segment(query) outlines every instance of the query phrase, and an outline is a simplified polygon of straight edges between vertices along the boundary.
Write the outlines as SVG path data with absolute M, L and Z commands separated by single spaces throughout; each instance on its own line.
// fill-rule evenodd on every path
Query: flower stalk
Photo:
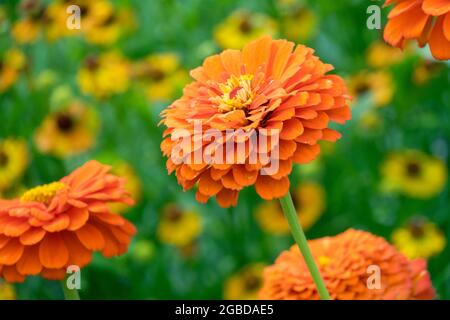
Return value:
M 69 289 L 67 285 L 67 279 L 63 279 L 65 280 L 60 281 L 63 291 L 65 299 L 66 300 L 80 300 L 79 294 L 77 289 Z
M 331 300 L 330 296 L 323 280 L 321 276 L 318 268 L 315 262 L 307 242 L 307 240 L 303 230 L 298 220 L 297 213 L 295 208 L 289 191 L 284 197 L 280 198 L 280 203 L 289 225 L 293 236 L 298 246 L 310 273 L 317 288 L 321 300 Z

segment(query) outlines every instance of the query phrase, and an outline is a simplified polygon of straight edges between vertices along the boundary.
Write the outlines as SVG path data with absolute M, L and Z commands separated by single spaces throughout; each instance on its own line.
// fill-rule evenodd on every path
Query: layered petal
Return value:
M 335 141 L 341 136 L 329 127 L 332 122 L 344 123 L 352 117 L 348 104 L 349 98 L 344 81 L 339 76 L 327 74 L 334 68 L 315 57 L 313 49 L 284 40 L 274 40 L 267 35 L 246 45 L 242 50 L 228 50 L 207 58 L 202 66 L 190 72 L 195 81 L 185 87 L 183 96 L 162 112 L 162 122 L 167 128 L 160 150 L 168 157 L 167 166 L 169 173 L 175 172 L 178 181 L 185 191 L 198 186 L 196 197 L 199 202 L 206 203 L 210 197 L 215 197 L 220 205 L 226 207 L 236 204 L 239 192 L 246 187 L 254 185 L 258 194 L 265 199 L 279 198 L 285 195 L 290 187 L 288 177 L 294 163 L 305 164 L 319 156 L 320 150 L 318 143 L 322 140 Z
M 0 201 L 0 276 L 11 282 L 20 282 L 30 275 L 39 275 L 48 279 L 64 279 L 68 265 L 83 267 L 90 263 L 93 251 L 100 251 L 108 257 L 125 253 L 136 230 L 133 225 L 122 217 L 109 212 L 109 203 L 119 203 L 132 204 L 132 200 L 124 188 L 125 179 L 109 174 L 110 168 L 95 161 L 90 161 L 58 182 L 37 187 L 26 192 L 20 199 Z

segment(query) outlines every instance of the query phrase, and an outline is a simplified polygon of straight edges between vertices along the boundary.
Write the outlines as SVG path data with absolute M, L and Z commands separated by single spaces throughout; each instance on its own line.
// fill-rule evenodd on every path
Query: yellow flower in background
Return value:
M 105 98 L 113 94 L 121 93 L 127 90 L 129 85 L 129 62 L 119 54 L 115 52 L 107 52 L 98 57 L 91 56 L 86 59 L 83 66 L 79 71 L 78 76 L 78 83 L 82 92 L 86 94 L 91 94 L 98 98 Z
M 155 251 L 155 244 L 148 240 L 142 239 L 135 242 L 130 249 L 130 253 L 133 259 L 138 262 L 143 263 L 145 263 L 149 261 L 153 258 Z
M 264 35 L 269 35 L 273 36 L 276 35 L 278 26 L 275 20 L 264 14 L 260 13 L 253 13 L 242 10 L 234 12 L 214 29 L 214 37 L 219 46 L 225 49 L 229 48 L 232 49 L 240 49 L 247 43 Z
M 7 283 L 0 280 L 0 300 L 16 300 L 16 293 L 13 285 Z
M 445 68 L 444 64 L 435 60 L 421 60 L 414 66 L 413 77 L 413 82 L 417 85 L 423 85 L 435 77 Z
M 85 152 L 93 146 L 98 129 L 99 123 L 98 116 L 94 110 L 75 100 L 67 106 L 47 116 L 36 132 L 34 138 L 37 148 L 43 153 L 51 154 L 60 157 L 65 157 Z
M 224 299 L 229 300 L 258 300 L 258 293 L 262 286 L 262 278 L 263 272 L 265 265 L 261 263 L 256 263 L 247 266 L 238 272 L 229 277 L 230 278 L 225 281 L 223 295 Z
M 442 252 L 446 245 L 446 239 L 443 233 L 439 229 L 437 225 L 422 218 L 414 218 L 405 226 L 397 229 L 393 232 L 392 237 L 393 243 L 396 248 L 403 253 L 410 259 L 424 258 L 427 259 Z
M 320 217 L 323 213 L 325 209 L 325 191 L 320 185 L 314 182 L 304 182 L 293 191 L 293 200 L 300 223 L 305 230 L 309 229 Z M 263 230 L 269 233 L 281 235 L 289 234 L 290 228 L 281 208 L 278 201 L 263 202 L 255 212 L 255 217 L 257 222 Z
M 20 139 L 12 138 L 8 138 L 0 141 L 0 192 L 2 192 L 9 188 L 20 179 L 23 175 L 28 165 L 29 161 L 29 154 L 26 142 Z
M 19 12 L 21 17 L 12 25 L 11 33 L 12 37 L 17 43 L 22 44 L 32 43 L 32 42 L 36 41 L 42 29 L 48 21 L 47 17 L 45 13 L 45 7 L 41 1 L 31 0 L 22 0 L 18 6 Z
M 141 182 L 134 169 L 131 165 L 124 161 L 117 161 L 112 164 L 112 168 L 111 172 L 115 175 L 120 176 L 126 179 L 125 190 L 129 192 L 132 198 L 138 203 L 141 197 L 142 191 L 142 186 Z M 119 214 L 126 212 L 130 207 L 125 204 L 119 203 L 112 203 L 110 207 L 111 212 Z
M 38 38 L 41 27 L 39 21 L 31 18 L 25 18 L 15 22 L 11 31 L 11 34 L 15 41 L 20 44 L 32 43 Z
M 302 43 L 310 39 L 314 35 L 317 30 L 317 24 L 318 26 L 317 18 L 313 11 L 305 7 L 294 7 L 296 8 L 289 9 L 284 12 L 281 19 L 283 31 L 287 38 L 290 40 Z
M 382 179 L 382 189 L 387 192 L 399 192 L 411 197 L 418 198 L 428 198 L 438 195 L 443 189 L 447 181 L 447 168 L 445 163 L 440 159 L 417 150 L 409 150 L 401 152 L 396 152 L 389 155 L 381 167 Z
M 375 106 L 382 107 L 390 103 L 392 99 L 394 91 L 394 84 L 391 76 L 389 72 L 381 70 L 371 73 L 364 71 L 350 77 L 348 84 L 349 93 L 353 98 L 353 104 L 361 97 L 369 94 Z
M 86 40 L 91 43 L 101 45 L 109 45 L 115 43 L 123 34 L 131 29 L 136 26 L 135 18 L 131 10 L 125 8 L 112 12 L 110 12 L 109 16 L 105 17 L 91 28 L 86 31 Z
M 11 87 L 17 80 L 19 76 L 20 71 L 24 68 L 26 63 L 26 59 L 23 53 L 19 50 L 15 48 L 11 48 L 5 52 L 0 62 L 0 93 L 5 91 Z
M 168 204 L 163 210 L 157 231 L 157 235 L 160 241 L 164 243 L 181 247 L 189 244 L 200 235 L 202 228 L 202 223 L 200 215 L 194 211 L 184 211 L 175 204 Z
M 402 51 L 401 49 L 387 45 L 385 42 L 380 41 L 376 41 L 371 44 L 367 51 L 366 55 L 366 59 L 369 66 L 373 68 L 381 68 L 389 66 L 397 63 L 403 60 L 406 54 L 406 51 Z
M 148 98 L 153 101 L 160 100 L 165 100 L 173 98 L 177 90 L 181 88 L 190 80 L 187 72 L 181 68 L 179 57 L 173 53 L 162 53 L 151 55 L 133 65 L 132 72 L 133 77 L 145 85 L 145 91 Z
M 55 1 L 49 4 L 45 12 L 47 18 L 46 35 L 47 39 L 53 41 L 62 37 L 78 35 L 87 33 L 100 24 L 108 19 L 114 12 L 114 8 L 111 2 L 106 0 L 98 0 L 94 1 L 90 0 L 79 0 L 73 1 L 61 0 L 59 1 Z M 71 29 L 67 28 L 67 22 L 68 14 L 66 10 L 71 5 L 76 5 L 80 7 L 81 29 Z

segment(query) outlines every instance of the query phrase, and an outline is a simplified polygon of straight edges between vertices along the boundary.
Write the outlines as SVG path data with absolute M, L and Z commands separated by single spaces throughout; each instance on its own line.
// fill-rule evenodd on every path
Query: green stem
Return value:
M 77 289 L 69 289 L 67 286 L 67 279 L 65 279 L 60 282 L 64 293 L 65 300 L 80 300 L 80 298 Z
M 307 243 L 306 237 L 299 222 L 296 210 L 291 197 L 290 192 L 289 192 L 282 198 L 280 198 L 280 203 L 288 222 L 293 236 L 303 256 L 305 262 L 313 279 L 313 280 L 316 285 L 319 295 L 322 300 L 332 300 L 329 294 L 315 262 L 311 252 Z

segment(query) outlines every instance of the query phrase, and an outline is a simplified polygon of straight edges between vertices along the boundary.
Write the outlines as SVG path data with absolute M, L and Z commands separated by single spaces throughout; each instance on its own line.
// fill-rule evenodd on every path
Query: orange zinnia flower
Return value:
M 183 96 L 162 112 L 163 123 L 167 128 L 161 147 L 164 155 L 169 157 L 167 164 L 169 173 L 175 171 L 178 181 L 186 191 L 198 183 L 197 200 L 204 203 L 214 195 L 222 207 L 236 205 L 239 191 L 248 186 L 254 185 L 258 195 L 267 200 L 283 197 L 289 190 L 288 176 L 294 163 L 306 163 L 316 158 L 320 151 L 318 140 L 336 141 L 340 137 L 339 133 L 328 128 L 330 122 L 343 123 L 351 117 L 346 86 L 339 76 L 325 74 L 334 68 L 320 61 L 314 54 L 314 50 L 291 42 L 284 40 L 273 40 L 268 35 L 246 45 L 242 50 L 225 50 L 221 54 L 208 57 L 202 66 L 190 72 L 195 81 L 185 87 Z M 186 161 L 179 163 L 172 160 L 171 156 L 180 143 L 180 131 L 191 133 L 192 145 L 199 141 L 203 158 L 198 162 Z M 236 144 L 238 140 L 245 143 L 244 152 L 234 154 L 224 163 L 212 163 L 204 160 L 207 153 L 213 153 L 230 142 Z M 245 134 L 253 130 L 257 134 L 279 132 L 279 142 L 262 146 L 245 139 Z M 213 142 L 208 134 L 196 135 L 195 126 L 200 121 L 202 133 L 214 128 L 222 135 Z M 268 165 L 264 158 L 276 158 L 279 164 L 278 170 L 269 175 L 262 172 Z M 250 150 L 268 157 L 260 157 L 253 164 L 249 159 Z M 186 154 L 185 159 L 195 160 L 197 149 Z M 230 138 L 225 132 L 231 130 L 241 131 Z M 277 146 L 278 156 L 273 151 Z
M 132 224 L 120 216 L 112 213 L 108 209 L 108 203 L 112 202 L 133 203 L 124 188 L 125 180 L 107 173 L 111 168 L 94 161 L 90 161 L 59 181 L 29 190 L 19 199 L 11 200 L 0 200 L 0 276 L 10 282 L 21 282 L 29 275 L 39 275 L 48 279 L 63 279 L 66 274 L 66 268 L 71 265 L 83 267 L 91 261 L 93 251 L 101 251 L 104 256 L 111 257 L 125 253 L 136 230 Z
M 424 260 L 409 260 L 383 239 L 367 232 L 350 229 L 345 232 L 334 237 L 328 237 L 309 241 L 310 247 L 332 298 L 338 300 L 356 300 L 360 299 L 369 300 L 380 299 L 384 300 L 397 299 L 434 299 L 435 293 Z M 316 288 L 297 246 L 293 246 L 290 250 L 282 253 L 273 265 L 267 268 L 264 273 L 264 283 L 260 293 L 261 299 L 272 299 L 307 300 L 320 299 Z
M 428 42 L 433 57 L 440 60 L 446 60 L 450 59 L 450 1 L 446 0 L 387 0 L 384 6 L 394 4 L 394 8 L 388 15 L 389 20 L 384 31 L 384 40 L 394 46 L 402 48 L 407 40 L 415 39 L 421 47 L 425 46 Z

